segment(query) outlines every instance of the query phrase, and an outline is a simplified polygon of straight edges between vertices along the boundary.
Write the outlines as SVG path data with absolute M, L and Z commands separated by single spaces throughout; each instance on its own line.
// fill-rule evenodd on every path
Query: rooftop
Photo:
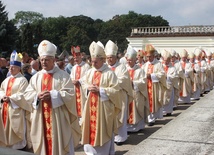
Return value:
M 129 37 L 162 37 L 179 36 L 214 36 L 214 25 L 206 25 L 208 26 L 200 25 L 202 26 L 198 25 L 200 26 L 170 26 L 152 27 L 138 27 L 132 28 L 131 36 Z

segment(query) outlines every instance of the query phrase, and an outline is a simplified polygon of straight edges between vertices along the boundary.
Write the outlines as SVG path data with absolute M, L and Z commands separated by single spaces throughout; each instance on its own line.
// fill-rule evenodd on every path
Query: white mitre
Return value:
M 137 53 L 136 50 L 129 45 L 127 49 L 127 59 L 133 59 L 137 57 Z
M 116 44 L 110 40 L 106 43 L 105 48 L 105 50 L 104 48 L 106 56 L 108 56 L 112 55 L 116 56 L 118 51 L 118 48 Z
M 172 57 L 171 56 L 171 55 L 169 51 L 167 50 L 162 50 L 161 53 L 161 55 L 163 58 L 165 60 Z
M 38 49 L 38 53 L 40 57 L 43 56 L 51 56 L 55 57 L 57 49 L 57 47 L 52 43 L 47 40 L 44 40 L 39 44 Z
M 201 48 L 196 48 L 194 51 L 195 56 L 199 56 L 203 53 L 202 52 Z
M 181 50 L 179 54 L 181 58 L 183 57 L 187 57 L 188 56 L 188 52 L 184 49 L 182 51 Z
M 104 48 L 102 47 L 97 43 L 93 41 L 90 45 L 89 48 L 90 54 L 92 58 L 105 58 L 106 56 L 104 50 Z

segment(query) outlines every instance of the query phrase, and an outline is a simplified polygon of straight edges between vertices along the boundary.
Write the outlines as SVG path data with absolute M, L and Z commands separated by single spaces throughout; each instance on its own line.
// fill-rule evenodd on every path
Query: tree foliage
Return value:
M 0 52 L 4 51 L 8 51 L 8 56 L 12 50 L 16 48 L 15 47 L 17 37 L 16 28 L 12 22 L 8 20 L 8 12 L 5 10 L 6 8 L 5 4 L 4 6 L 1 0 L 0 2 Z
M 39 20 L 43 20 L 44 18 L 42 14 L 37 12 L 29 11 L 19 11 L 15 13 L 15 18 L 13 20 L 14 23 L 18 25 L 24 25 L 29 23 L 30 24 L 31 24 Z
M 138 27 L 161 26 L 167 26 L 169 25 L 168 21 L 167 21 L 160 16 L 155 16 L 138 14 L 133 11 L 129 11 L 128 14 L 116 15 L 111 19 L 105 22 L 99 18 L 95 20 L 89 17 L 81 15 L 78 16 L 66 17 L 61 16 L 57 17 L 52 17 L 44 18 L 42 14 L 36 12 L 28 11 L 19 11 L 15 14 L 15 18 L 11 21 L 7 20 L 7 12 L 3 10 L 6 8 L 0 2 L 0 19 L 2 19 L 0 24 L 0 34 L 11 36 L 7 39 L 8 43 L 13 42 L 9 48 L 7 43 L 4 45 L 9 49 L 15 48 L 14 44 L 16 44 L 16 48 L 20 51 L 24 51 L 29 52 L 30 55 L 34 55 L 37 51 L 37 47 L 40 42 L 45 39 L 50 41 L 54 43 L 58 48 L 59 52 L 66 50 L 70 53 L 71 46 L 80 46 L 81 50 L 89 54 L 89 46 L 92 41 L 101 41 L 105 45 L 108 40 L 112 40 L 113 42 L 117 43 L 120 53 L 127 48 L 127 42 L 126 38 L 130 35 L 132 27 Z M 16 30 L 13 26 L 14 23 L 18 28 L 18 36 L 15 35 Z M 0 48 L 2 48 L 1 43 L 0 44 Z M 5 29 L 6 33 L 2 30 Z M 7 21 L 8 22 L 2 22 L 3 21 Z

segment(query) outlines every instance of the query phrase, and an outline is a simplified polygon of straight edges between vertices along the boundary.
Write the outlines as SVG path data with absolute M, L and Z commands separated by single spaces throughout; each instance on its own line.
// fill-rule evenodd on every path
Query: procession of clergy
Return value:
M 11 75 L 2 82 L 0 90 L 0 97 L 1 101 L 0 108 L 1 113 L 0 120 L 0 146 L 16 149 L 31 148 L 35 154 L 42 155 L 71 155 L 75 154 L 75 146 L 82 144 L 86 154 L 112 155 L 115 154 L 115 144 L 122 145 L 128 138 L 127 132 L 137 132 L 145 128 L 146 125 L 151 126 L 155 124 L 156 119 L 161 119 L 165 115 L 171 115 L 179 103 L 191 103 L 192 100 L 199 100 L 201 96 L 213 89 L 214 79 L 214 59 L 213 54 L 200 48 L 196 48 L 194 52 L 189 52 L 184 49 L 178 53 L 173 50 L 165 50 L 161 51 L 161 56 L 151 44 L 146 45 L 144 50 L 137 51 L 129 45 L 123 58 L 117 59 L 118 49 L 116 44 L 110 40 L 104 45 L 100 42 L 92 42 L 89 48 L 91 59 L 91 65 L 82 60 L 80 47 L 72 47 L 71 51 L 76 64 L 72 68 L 70 75 L 56 65 L 55 58 L 57 47 L 52 43 L 44 39 L 38 46 L 38 52 L 40 59 L 42 69 L 32 76 L 29 83 L 20 72 L 22 55 L 15 51 L 11 54 L 9 71 Z

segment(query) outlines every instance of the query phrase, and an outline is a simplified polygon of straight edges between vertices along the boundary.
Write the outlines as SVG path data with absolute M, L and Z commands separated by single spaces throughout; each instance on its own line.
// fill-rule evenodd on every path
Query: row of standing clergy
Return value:
M 164 114 L 169 116 L 173 112 L 173 108 L 177 107 L 177 103 L 189 103 L 193 100 L 198 100 L 202 94 L 213 89 L 213 83 L 214 81 L 213 76 L 214 62 L 208 55 L 208 60 L 203 59 L 203 49 L 196 48 L 195 53 L 191 53 L 184 50 L 179 54 L 180 58 L 179 60 L 176 56 L 178 54 L 174 51 L 170 51 L 164 50 L 161 54 L 161 60 L 156 59 L 155 54 L 156 51 L 152 45 L 146 45 L 145 55 L 147 60 L 142 64 L 136 64 L 136 59 L 138 54 L 132 47 L 128 47 L 127 51 L 125 65 L 118 62 L 116 57 L 117 51 L 117 47 L 111 40 L 105 45 L 106 62 L 109 68 L 116 74 L 120 87 L 119 96 L 121 96 L 122 110 L 118 116 L 117 116 L 121 123 L 120 127 L 117 134 L 114 138 L 115 143 L 119 144 L 124 142 L 127 138 L 127 132 L 136 132 L 145 127 L 145 121 L 150 125 L 154 125 L 155 120 L 158 118 L 162 118 Z M 79 101 L 81 101 L 78 97 L 80 97 L 80 91 L 76 89 L 77 103 L 77 109 L 80 119 L 84 104 L 81 105 Z M 74 67 L 71 74 L 71 78 L 75 81 L 75 74 L 79 75 L 79 70 Z M 79 80 L 81 84 L 76 87 L 82 86 L 82 90 L 84 88 L 84 75 L 83 78 Z M 87 69 L 82 72 L 83 76 Z M 86 97 L 85 100 L 87 100 L 87 95 L 82 95 Z M 82 99 L 82 103 L 86 103 Z M 87 91 L 81 90 L 86 93 Z M 81 125 L 81 118 L 80 123 Z
M 108 41 L 104 48 L 99 42 L 92 42 L 89 48 L 92 59 L 92 68 L 81 60 L 80 49 L 77 47 L 72 50 L 76 63 L 73 68 L 70 76 L 65 72 L 54 65 L 54 58 L 56 51 L 55 45 L 45 40 L 40 43 L 38 50 L 41 60 L 42 70 L 35 74 L 30 81 L 29 85 L 24 77 L 20 74 L 21 56 L 16 53 L 12 53 L 10 70 L 11 74 L 1 85 L 0 93 L 1 105 L 0 130 L 1 136 L 0 141 L 0 145 L 17 149 L 21 149 L 27 145 L 33 148 L 34 153 L 39 154 L 74 154 L 74 148 L 79 142 L 81 136 L 81 142 L 84 146 L 84 151 L 88 154 L 115 154 L 114 141 L 118 144 L 123 143 L 127 138 L 127 131 L 132 132 L 136 132 L 144 128 L 147 121 L 152 126 L 157 118 L 162 118 L 163 112 L 170 113 L 171 103 L 175 103 L 176 99 L 176 94 L 179 92 L 178 98 L 187 97 L 189 92 L 185 88 L 189 85 L 188 81 L 195 71 L 188 71 L 189 62 L 186 61 L 181 73 L 173 67 L 169 60 L 170 54 L 166 51 L 163 55 L 164 64 L 155 58 L 155 48 L 151 45 L 147 45 L 145 50 L 148 61 L 141 67 L 136 64 L 136 58 L 137 52 L 130 46 L 127 50 L 126 65 L 120 64 L 117 60 L 116 56 L 118 48 L 112 41 Z M 181 77 L 179 84 L 175 81 Z M 79 122 L 81 126 L 80 130 Z

